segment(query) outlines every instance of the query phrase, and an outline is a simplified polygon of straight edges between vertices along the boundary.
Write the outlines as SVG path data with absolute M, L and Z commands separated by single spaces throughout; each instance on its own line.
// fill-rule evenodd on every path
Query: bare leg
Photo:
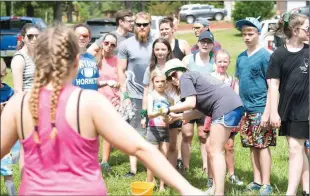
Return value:
M 154 182 L 155 181 L 154 176 L 151 170 L 147 169 L 147 182 Z M 154 147 L 159 149 L 159 145 L 154 145 Z
M 302 175 L 304 159 L 303 157 L 304 153 L 304 145 L 305 139 L 299 139 L 291 137 L 287 137 L 287 139 L 289 147 L 289 172 L 288 183 L 288 187 L 286 195 L 296 195 L 297 189 Z
M 199 125 L 197 128 L 198 132 L 198 138 L 200 142 L 200 147 L 202 160 L 203 166 L 203 170 L 207 175 L 208 169 L 208 157 L 207 153 L 206 146 L 207 133 L 204 132 L 204 127 L 203 125 Z
M 137 158 L 134 156 L 129 156 L 130 162 L 130 168 L 132 173 L 136 174 L 137 170 Z
M 182 137 L 183 137 L 181 149 L 182 151 L 182 156 L 184 167 L 185 168 L 189 168 L 190 159 L 191 145 L 194 133 L 194 124 L 190 123 L 185 124 L 187 125 L 183 125 L 182 130 Z
M 175 129 L 169 129 L 170 144 L 169 146 L 168 155 L 168 159 L 172 165 L 176 168 L 178 152 L 177 151 L 177 141 L 179 130 L 178 128 L 173 128 Z
M 103 138 L 103 143 L 102 158 L 102 163 L 108 162 L 108 160 L 110 156 L 112 146 L 109 142 L 104 139 Z
M 271 155 L 269 147 L 262 149 L 259 150 L 259 159 L 260 163 L 262 184 L 265 185 L 270 185 L 270 180 L 271 166 L 272 162 Z
M 177 142 L 177 159 L 183 160 L 182 159 L 182 153 L 181 149 L 182 139 L 182 132 L 179 130 L 182 128 L 178 129 Z
M 253 171 L 254 177 L 254 182 L 261 185 L 262 183 L 261 175 L 261 171 L 259 159 L 259 150 L 261 150 L 253 147 L 250 148 L 251 154 L 251 159 Z
M 302 178 L 301 176 L 302 182 L 302 187 L 304 191 L 306 191 L 307 194 L 309 194 L 309 165 L 308 158 L 305 152 L 304 151 L 303 159 L 303 163 Z
M 166 158 L 168 154 L 169 145 L 169 142 L 161 142 L 160 145 L 160 150 L 163 154 Z M 160 180 L 160 191 L 163 191 L 165 187 L 164 186 L 164 181 Z
M 212 166 L 214 173 L 213 172 L 215 184 L 215 195 L 224 195 L 224 187 L 225 181 L 226 167 L 225 158 L 223 154 L 223 150 L 225 145 L 227 142 L 230 135 L 232 129 L 231 128 L 227 128 L 220 124 L 213 124 L 212 126 L 211 124 L 210 138 L 211 152 Z
M 234 173 L 234 137 L 230 138 L 229 138 L 227 143 L 225 145 L 225 158 L 228 171 L 229 176 L 232 176 Z

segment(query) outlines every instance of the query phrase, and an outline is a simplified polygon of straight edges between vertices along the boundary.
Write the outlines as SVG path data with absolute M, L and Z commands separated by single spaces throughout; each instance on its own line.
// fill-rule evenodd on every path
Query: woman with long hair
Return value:
M 17 94 L 9 100 L 1 116 L 1 145 L 0 158 L 7 154 L 15 142 L 20 139 L 25 153 L 25 161 L 24 172 L 19 191 L 19 195 L 106 195 L 107 193 L 102 177 L 98 161 L 99 143 L 99 135 L 108 140 L 111 144 L 125 153 L 138 158 L 161 179 L 174 188 L 183 195 L 202 195 L 203 193 L 191 185 L 177 172 L 160 152 L 140 136 L 117 112 L 105 97 L 93 90 L 83 90 L 71 84 L 78 71 L 79 49 L 76 36 L 72 29 L 60 25 L 44 31 L 38 38 L 34 53 L 34 61 L 36 65 L 33 89 L 29 93 Z

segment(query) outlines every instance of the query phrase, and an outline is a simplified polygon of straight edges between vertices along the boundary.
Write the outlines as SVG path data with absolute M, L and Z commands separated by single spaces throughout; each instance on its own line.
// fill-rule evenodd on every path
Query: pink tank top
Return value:
M 118 82 L 117 68 L 117 64 L 118 60 L 116 56 L 112 56 L 114 57 L 104 59 L 106 62 L 101 64 L 103 65 L 100 67 L 99 74 L 100 74 L 99 81 L 102 81 L 113 80 Z M 110 86 L 106 86 L 98 89 L 99 93 L 103 94 L 112 104 L 114 106 L 119 105 L 120 103 L 120 95 L 119 90 L 115 88 L 111 88 Z
M 33 133 L 22 141 L 25 155 L 24 159 L 25 163 L 24 170 L 19 192 L 19 195 L 107 195 L 106 188 L 102 176 L 98 160 L 99 142 L 98 137 L 91 139 L 84 138 L 68 124 L 65 115 L 65 111 L 68 100 L 74 90 L 78 88 L 68 84 L 61 92 L 58 104 L 55 123 L 58 132 L 55 139 L 50 139 L 49 137 L 52 128 L 50 118 L 50 108 L 49 110 L 50 97 L 52 92 L 46 89 L 41 89 L 39 97 L 39 114 L 38 131 L 40 139 L 40 144 L 36 144 L 33 139 Z

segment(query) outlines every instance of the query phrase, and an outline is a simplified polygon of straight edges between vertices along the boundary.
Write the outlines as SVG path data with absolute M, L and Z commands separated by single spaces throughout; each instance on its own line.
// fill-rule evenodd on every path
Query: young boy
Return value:
M 13 171 L 12 167 L 13 161 L 13 157 L 16 153 L 18 157 L 19 146 L 18 148 L 19 143 L 17 142 L 12 149 L 11 153 L 6 155 L 1 161 L 1 176 L 4 176 L 4 181 L 7 193 L 10 196 L 16 195 L 16 191 L 15 186 L 13 182 Z M 13 89 L 6 84 L 2 82 L 4 78 L 7 74 L 6 69 L 6 65 L 3 59 L 1 57 L 0 64 L 0 113 L 1 113 L 7 101 L 12 97 L 14 93 Z
M 236 64 L 236 71 L 235 75 L 237 79 L 236 84 L 236 90 L 239 94 L 243 102 L 246 112 L 240 124 L 240 134 L 243 147 L 250 147 L 251 158 L 254 176 L 254 181 L 247 186 L 247 190 L 252 191 L 260 191 L 260 195 L 270 195 L 272 192 L 272 188 L 270 184 L 271 156 L 269 146 L 276 146 L 276 130 L 274 129 L 268 128 L 270 108 L 269 105 L 269 101 L 267 97 L 268 87 L 266 76 L 270 56 L 269 52 L 260 46 L 259 42 L 259 38 L 261 30 L 261 25 L 258 19 L 250 17 L 236 22 L 236 27 L 242 31 L 243 40 L 246 45 L 247 49 L 238 56 Z

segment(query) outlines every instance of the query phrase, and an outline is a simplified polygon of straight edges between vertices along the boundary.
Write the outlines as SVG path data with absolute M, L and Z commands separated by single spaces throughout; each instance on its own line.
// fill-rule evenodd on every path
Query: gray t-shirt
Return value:
M 144 75 L 147 67 L 149 67 L 151 58 L 152 50 L 152 39 L 149 39 L 147 43 L 144 44 L 140 42 L 133 36 L 122 42 L 119 47 L 118 58 L 127 60 L 126 81 L 127 90 L 128 90 L 129 97 L 138 99 L 142 99 L 144 90 L 143 81 Z
M 126 36 L 122 36 L 117 33 L 116 31 L 111 31 L 113 32 L 109 32 L 111 33 L 115 35 L 116 35 L 117 39 L 117 47 L 118 45 L 119 46 L 121 42 L 133 36 L 134 36 L 134 34 L 129 32 L 128 33 Z M 95 41 L 95 42 L 99 48 L 100 48 L 104 47 L 102 46 L 102 42 L 106 34 L 104 34 L 104 35 Z M 115 55 L 116 53 L 117 55 L 118 49 L 118 47 L 114 50 Z
M 235 93 L 231 87 L 223 82 L 207 73 L 202 74 L 198 72 L 189 71 L 184 73 L 180 79 L 180 83 L 181 99 L 191 96 L 196 95 L 197 102 L 196 107 L 199 111 L 208 116 L 212 116 L 212 119 L 216 119 L 219 118 L 233 110 L 243 105 L 240 97 Z

